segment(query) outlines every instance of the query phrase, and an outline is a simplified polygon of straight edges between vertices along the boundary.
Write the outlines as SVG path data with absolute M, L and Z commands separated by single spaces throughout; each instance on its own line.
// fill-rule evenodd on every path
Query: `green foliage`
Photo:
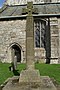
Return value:
M 35 68 L 38 69 L 39 69 L 41 77 L 42 76 L 49 76 L 50 78 L 54 78 L 57 82 L 58 83 L 60 84 L 60 64 L 35 64 Z

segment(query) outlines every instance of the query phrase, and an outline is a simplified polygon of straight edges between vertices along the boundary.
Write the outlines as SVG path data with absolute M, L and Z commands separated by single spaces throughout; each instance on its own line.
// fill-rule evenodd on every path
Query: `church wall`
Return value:
M 22 58 L 21 58 L 23 63 L 24 62 L 26 61 L 25 53 L 26 51 L 26 30 L 25 32 L 26 28 L 26 20 L 11 20 L 9 21 L 0 21 L 0 60 L 3 62 L 10 62 L 12 61 L 11 56 L 12 56 L 11 53 L 11 46 L 15 44 L 16 43 L 21 46 L 21 52 Z M 60 62 L 59 60 L 60 56 L 60 51 L 59 47 L 60 43 L 59 41 L 60 41 L 59 37 L 60 39 L 60 34 L 58 33 L 60 33 L 59 29 L 60 31 L 60 25 L 58 27 L 58 23 L 59 19 L 58 21 L 57 18 L 50 18 L 50 34 L 51 40 L 50 40 L 51 42 L 51 58 L 50 63 L 53 64 L 51 63 L 56 63 Z M 46 55 L 50 56 L 49 55 L 49 51 L 47 55 L 46 52 L 47 51 L 50 50 L 48 47 L 48 39 L 46 45 L 47 46 L 47 50 L 45 51 L 45 49 L 43 48 L 37 48 L 33 49 L 35 50 L 35 56 L 36 62 L 39 58 L 40 60 L 42 59 L 46 59 Z M 20 5 L 28 3 L 26 2 L 31 0 L 28 0 L 6 0 L 6 3 L 4 4 L 13 5 Z M 54 2 L 52 3 L 60 2 L 60 0 L 32 0 L 30 1 L 33 1 L 33 4 L 36 4 L 50 2 Z M 41 61 L 45 62 L 44 60 Z M 48 38 L 48 35 L 47 36 Z M 60 22 L 59 23 L 60 24 Z
M 54 64 L 58 63 L 59 51 L 59 35 L 58 22 L 57 18 L 51 18 L 50 20 L 50 24 L 51 36 L 51 59 L 50 63 L 53 64 L 51 63 L 56 63 Z
M 60 18 L 58 18 L 58 23 L 59 35 L 59 51 L 58 49 L 59 53 L 58 62 L 60 65 Z
M 14 43 L 18 43 L 22 48 L 21 53 L 22 51 L 22 62 L 26 62 L 25 51 L 26 53 L 26 42 L 25 44 L 26 40 L 26 30 L 25 32 L 26 28 L 26 20 L 13 20 L 9 21 L 0 21 L 0 61 L 5 62 L 11 62 L 12 61 L 11 56 L 11 47 Z M 51 18 L 50 21 L 50 32 L 51 36 L 50 34 L 51 38 L 51 58 L 50 62 L 51 64 L 54 63 L 58 63 L 59 53 L 59 34 L 58 23 L 57 18 Z M 38 54 L 36 50 L 35 48 L 35 54 L 37 54 L 40 56 L 41 56 L 41 53 L 39 53 L 40 49 L 39 49 Z
M 27 4 L 27 2 L 31 0 L 7 0 L 6 0 L 5 4 L 12 5 L 20 5 Z M 45 3 L 53 2 L 52 3 L 60 2 L 60 0 L 32 0 L 31 1 L 33 1 L 34 4 Z
M 13 20 L 9 21 L 0 21 L 0 60 L 3 62 L 11 62 L 11 55 L 10 57 L 11 53 L 11 48 L 10 50 L 12 43 L 18 43 L 22 48 L 21 52 L 22 51 L 23 58 L 22 56 L 23 59 L 22 60 L 26 59 L 25 58 L 25 43 L 26 37 L 25 39 L 26 35 L 25 29 L 26 27 L 26 21 L 24 20 Z

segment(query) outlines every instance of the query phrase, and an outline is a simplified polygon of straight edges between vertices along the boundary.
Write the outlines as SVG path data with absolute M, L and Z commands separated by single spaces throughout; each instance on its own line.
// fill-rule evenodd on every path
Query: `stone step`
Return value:
M 22 85 L 18 82 L 19 83 L 15 83 L 13 84 L 11 80 L 10 80 L 2 90 L 58 90 L 56 88 L 48 76 L 40 76 L 40 79 L 43 81 L 40 83 L 41 84 L 36 86 L 35 84 L 34 86 L 31 84 L 25 85 L 27 84 L 22 84 Z
M 47 76 L 40 76 L 40 74 L 38 70 L 33 70 L 27 69 L 29 70 L 22 70 L 20 76 L 21 77 L 14 77 L 8 81 L 8 82 L 2 90 L 57 90 L 50 78 Z M 18 80 L 19 78 L 19 82 Z
M 40 74 L 38 70 L 33 70 L 27 69 L 29 70 L 23 70 L 20 75 L 19 83 L 22 84 L 28 84 L 26 85 L 30 84 L 34 85 L 40 83 L 41 79 L 40 81 Z

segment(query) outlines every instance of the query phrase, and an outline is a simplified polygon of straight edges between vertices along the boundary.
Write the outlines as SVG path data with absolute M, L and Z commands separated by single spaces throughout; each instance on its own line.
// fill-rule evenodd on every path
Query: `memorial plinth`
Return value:
M 40 76 L 40 74 L 38 70 L 34 69 L 34 27 L 33 29 L 34 25 L 33 26 L 34 19 L 32 14 L 35 13 L 38 13 L 36 12 L 37 10 L 38 9 L 33 9 L 33 3 L 32 2 L 28 2 L 27 7 L 27 9 L 23 9 L 23 13 L 28 13 L 27 17 L 26 28 L 26 54 L 27 68 L 26 70 L 22 70 L 20 74 L 20 77 L 18 78 L 13 79 L 15 78 L 10 79 L 3 89 L 1 90 L 57 90 L 52 82 L 49 77 L 46 77 Z M 19 79 L 19 82 L 18 80 Z
M 33 14 L 38 13 L 37 9 L 34 9 L 33 7 L 33 3 L 32 2 L 28 2 L 26 10 L 24 7 L 23 11 L 24 15 L 26 13 L 28 13 L 27 17 L 26 26 L 26 57 L 27 65 L 27 69 L 22 71 L 20 75 L 19 83 L 22 84 L 24 83 L 28 85 L 33 84 L 31 85 L 37 84 L 37 86 L 40 82 L 40 76 L 39 71 L 34 69 L 34 19 L 32 13 L 35 13 Z

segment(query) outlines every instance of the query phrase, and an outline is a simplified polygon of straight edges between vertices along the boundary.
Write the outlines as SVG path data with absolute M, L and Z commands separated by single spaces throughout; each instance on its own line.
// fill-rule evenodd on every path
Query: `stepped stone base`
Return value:
M 48 76 L 40 76 L 39 71 L 37 70 L 26 70 L 22 71 L 20 75 L 19 80 L 17 80 L 19 79 L 15 77 L 14 79 L 14 77 L 8 81 L 8 82 L 2 90 L 58 90 L 56 88 Z M 16 81 L 16 82 L 15 83 L 15 81 Z
M 23 70 L 20 75 L 19 83 L 22 84 L 23 84 L 23 83 L 28 85 L 29 84 L 36 85 L 34 84 L 39 84 L 41 82 L 40 77 L 39 71 L 37 70 L 33 70 L 27 69 L 29 70 Z

